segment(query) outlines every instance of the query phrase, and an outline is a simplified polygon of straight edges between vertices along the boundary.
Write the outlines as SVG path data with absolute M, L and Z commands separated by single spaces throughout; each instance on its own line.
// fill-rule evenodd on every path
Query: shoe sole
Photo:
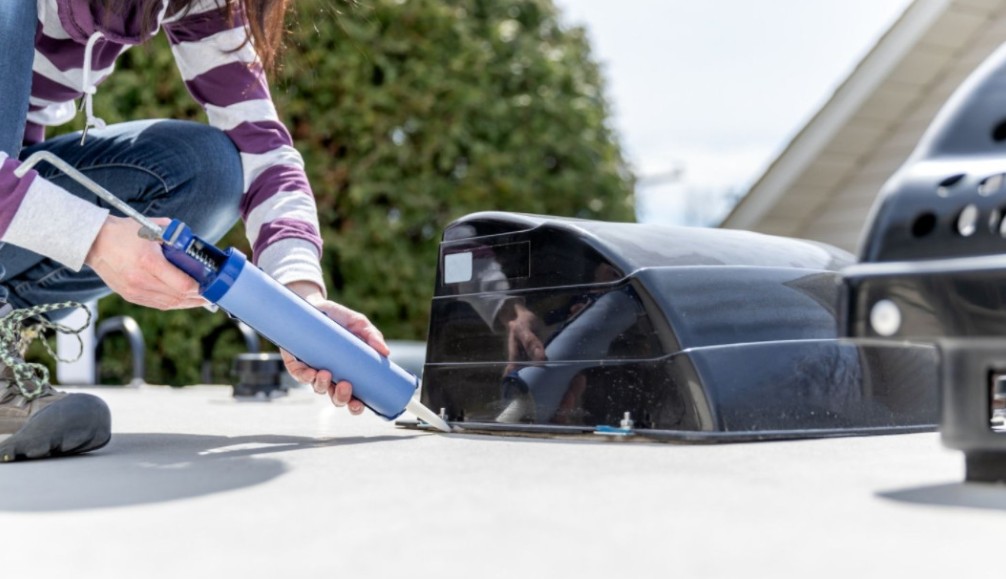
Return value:
M 84 453 L 98 449 L 108 444 L 111 438 L 109 409 L 101 399 L 87 394 L 70 394 L 61 400 L 54 402 L 36 414 L 14 434 L 0 442 L 0 462 L 11 462 L 19 460 L 53 457 Z

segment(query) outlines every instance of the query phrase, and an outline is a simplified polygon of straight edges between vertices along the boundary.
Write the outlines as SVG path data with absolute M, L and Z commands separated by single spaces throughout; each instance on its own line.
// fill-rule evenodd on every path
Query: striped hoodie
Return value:
M 325 288 L 319 262 L 321 246 L 315 202 L 304 172 L 302 156 L 293 148 L 289 132 L 278 119 L 263 71 L 251 44 L 243 44 L 246 34 L 240 17 L 229 23 L 219 9 L 218 0 L 197 0 L 190 10 L 176 16 L 159 16 L 159 28 L 167 34 L 175 60 L 190 94 L 204 107 L 210 124 L 226 132 L 241 153 L 245 189 L 240 208 L 256 264 L 283 284 L 307 279 Z M 29 110 L 25 131 L 26 145 L 44 140 L 44 127 L 69 122 L 77 112 L 73 100 L 83 97 L 89 126 L 104 126 L 91 112 L 90 99 L 96 87 L 112 73 L 116 58 L 131 46 L 145 42 L 133 15 L 101 19 L 95 2 L 87 0 L 38 0 L 38 19 Z M 79 199 L 31 171 L 19 180 L 13 173 L 19 162 L 0 153 L 0 240 L 40 253 L 78 271 L 108 212 Z

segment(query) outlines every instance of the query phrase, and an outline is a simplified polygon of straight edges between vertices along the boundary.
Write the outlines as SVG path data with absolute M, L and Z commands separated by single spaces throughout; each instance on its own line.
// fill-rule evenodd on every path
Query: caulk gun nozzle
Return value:
M 449 424 L 431 410 L 416 399 L 411 399 L 405 409 L 418 418 L 443 432 L 451 432 L 452 430 Z

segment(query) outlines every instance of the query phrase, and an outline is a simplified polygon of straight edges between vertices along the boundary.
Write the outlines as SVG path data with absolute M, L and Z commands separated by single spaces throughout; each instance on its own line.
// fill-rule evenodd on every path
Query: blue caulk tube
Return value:
M 418 378 L 379 354 L 362 340 L 290 290 L 277 282 L 247 260 L 241 252 L 233 248 L 223 251 L 194 235 L 188 227 L 176 219 L 162 232 L 162 249 L 167 259 L 199 282 L 201 295 L 313 368 L 331 372 L 335 382 L 345 380 L 353 384 L 353 395 L 377 414 L 389 420 L 396 418 L 406 410 L 438 429 L 449 432 L 449 424 L 413 398 L 419 384 Z

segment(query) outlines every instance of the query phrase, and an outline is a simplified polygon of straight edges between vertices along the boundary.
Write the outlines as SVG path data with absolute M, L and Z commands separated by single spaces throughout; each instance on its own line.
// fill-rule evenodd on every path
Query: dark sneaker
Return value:
M 23 351 L 34 336 L 24 337 L 23 321 L 33 317 L 38 318 L 42 327 L 54 327 L 59 331 L 69 331 L 41 318 L 42 313 L 68 307 L 66 303 L 14 310 L 8 304 L 0 309 L 0 462 L 77 454 L 101 448 L 110 441 L 110 413 L 106 404 L 95 396 L 77 393 L 71 394 L 56 391 L 48 384 L 48 371 L 44 366 L 24 362 Z

